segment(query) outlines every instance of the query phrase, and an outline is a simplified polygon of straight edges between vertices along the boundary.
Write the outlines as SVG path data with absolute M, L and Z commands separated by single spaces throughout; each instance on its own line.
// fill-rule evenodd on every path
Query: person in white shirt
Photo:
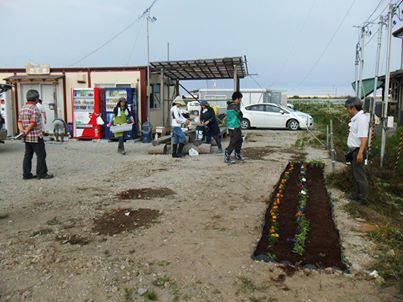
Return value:
M 356 183 L 357 189 L 357 194 L 352 196 L 353 200 L 363 204 L 367 202 L 369 187 L 367 178 L 364 167 L 366 145 L 368 141 L 369 127 L 369 117 L 362 109 L 362 103 L 360 99 L 355 97 L 351 97 L 346 101 L 345 106 L 351 119 L 349 126 L 349 134 L 347 144 L 349 150 L 348 157 L 351 162 L 353 177 Z
M 47 120 L 45 108 L 43 104 L 42 105 L 42 101 L 40 98 L 37 104 L 37 106 L 40 112 L 43 119 L 43 126 L 44 128 L 47 123 Z
M 183 115 L 183 110 L 180 108 L 186 106 L 186 105 L 182 98 L 178 95 L 173 102 L 173 105 L 170 111 L 171 116 L 172 138 L 172 158 L 178 158 L 183 157 L 182 151 L 184 146 L 186 142 L 186 137 L 182 130 L 182 125 L 187 123 L 187 119 Z

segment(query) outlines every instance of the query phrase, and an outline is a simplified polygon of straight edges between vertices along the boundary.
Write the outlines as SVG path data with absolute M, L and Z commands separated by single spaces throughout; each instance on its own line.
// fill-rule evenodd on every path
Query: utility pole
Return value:
M 360 58 L 359 63 L 360 61 L 359 68 L 359 82 L 358 97 L 361 99 L 363 97 L 362 93 L 363 85 L 362 81 L 363 77 L 364 63 L 364 55 L 365 41 L 365 37 L 367 30 L 366 24 L 365 24 L 361 27 L 360 44 Z
M 374 131 L 375 119 L 376 99 L 378 84 L 379 71 L 380 63 L 381 51 L 382 41 L 383 27 L 384 23 L 383 16 L 380 16 L 379 22 L 378 35 L 378 39 L 376 56 L 375 73 L 374 79 L 373 98 L 372 103 L 370 109 L 370 126 L 368 140 L 368 155 L 369 157 L 371 152 L 372 139 L 373 137 L 372 132 Z
M 390 82 L 391 55 L 392 32 L 393 22 L 393 18 L 395 10 L 395 5 L 390 3 L 389 7 L 388 20 L 388 30 L 387 51 L 386 72 L 385 77 L 384 100 L 383 108 L 382 129 L 381 153 L 380 166 L 383 167 L 385 153 L 386 143 L 387 122 L 388 114 L 388 104 L 389 100 Z
M 170 44 L 171 43 L 167 42 L 167 61 L 170 61 Z
M 355 87 L 356 97 L 358 97 L 359 89 L 358 91 L 358 87 L 359 69 L 359 63 L 360 65 L 359 58 L 360 44 L 359 39 L 360 41 L 360 36 L 358 33 L 358 42 L 356 43 L 355 54 Z M 357 27 L 359 26 L 355 26 L 353 27 Z
M 147 28 L 147 90 L 146 88 L 147 96 L 147 121 L 150 122 L 150 38 L 149 31 L 150 15 L 150 11 L 148 11 L 148 15 L 146 16 Z

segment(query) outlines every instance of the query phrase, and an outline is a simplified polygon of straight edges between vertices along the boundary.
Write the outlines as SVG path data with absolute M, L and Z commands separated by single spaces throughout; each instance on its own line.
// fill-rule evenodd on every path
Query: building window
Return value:
M 150 108 L 153 109 L 157 109 L 161 107 L 161 99 L 160 88 L 160 84 L 152 84 L 151 87 L 150 104 Z

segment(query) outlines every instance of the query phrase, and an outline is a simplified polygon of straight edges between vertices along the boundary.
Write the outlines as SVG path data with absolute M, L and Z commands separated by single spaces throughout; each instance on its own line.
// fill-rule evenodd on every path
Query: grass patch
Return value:
M 148 292 L 145 296 L 146 300 L 151 301 L 156 301 L 158 300 L 158 296 L 157 295 L 154 291 L 152 291 Z
M 53 233 L 53 230 L 49 228 L 43 228 L 45 229 L 41 229 L 37 231 L 35 231 L 31 234 L 31 238 L 32 237 L 47 235 Z
M 170 278 L 165 276 L 161 276 L 163 277 L 159 277 L 152 282 L 153 285 L 159 288 L 164 288 L 166 284 L 169 284 L 170 282 Z
M 401 280 L 403 273 L 403 245 L 403 224 L 401 216 L 403 209 L 403 157 L 397 164 L 395 169 L 397 151 L 399 146 L 400 132 L 403 131 L 403 127 L 399 127 L 395 133 L 389 133 L 386 148 L 384 167 L 379 168 L 381 141 L 380 135 L 376 135 L 370 156 L 371 164 L 366 167 L 370 190 L 367 207 L 354 204 L 348 204 L 343 208 L 355 218 L 362 218 L 371 224 L 378 225 L 378 229 L 368 234 L 369 238 L 376 244 L 379 251 L 378 257 L 372 268 L 377 270 L 385 280 L 391 282 Z M 344 162 L 344 155 L 348 133 L 348 123 L 350 119 L 343 105 L 325 104 L 306 104 L 294 102 L 295 109 L 308 113 L 314 118 L 316 134 L 324 141 L 326 140 L 326 127 L 333 119 L 334 131 L 334 144 L 338 161 Z M 350 169 L 347 168 L 327 177 L 329 184 L 348 194 L 354 193 L 354 183 Z M 311 144 L 310 140 L 297 141 L 297 146 Z
M 132 302 L 133 300 L 133 294 L 134 290 L 133 289 L 125 288 L 124 291 L 124 302 Z
M 240 291 L 243 293 L 247 293 L 256 291 L 258 289 L 257 287 L 252 280 L 246 277 L 242 276 L 243 277 L 238 277 L 238 279 L 240 282 Z

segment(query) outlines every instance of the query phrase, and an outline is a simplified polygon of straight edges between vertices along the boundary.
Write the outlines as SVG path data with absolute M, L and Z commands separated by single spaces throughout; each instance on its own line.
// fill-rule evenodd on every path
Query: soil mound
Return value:
M 117 194 L 118 198 L 122 200 L 135 199 L 145 200 L 149 200 L 155 198 L 161 198 L 177 194 L 172 190 L 168 188 L 159 188 L 155 189 L 151 188 L 142 188 L 140 189 L 132 189 L 121 192 Z
M 99 218 L 94 220 L 95 225 L 93 231 L 103 235 L 113 235 L 133 230 L 140 228 L 146 228 L 157 222 L 157 218 L 160 216 L 160 212 L 156 210 L 150 209 L 139 209 L 135 210 L 129 209 L 117 209 L 105 214 Z

